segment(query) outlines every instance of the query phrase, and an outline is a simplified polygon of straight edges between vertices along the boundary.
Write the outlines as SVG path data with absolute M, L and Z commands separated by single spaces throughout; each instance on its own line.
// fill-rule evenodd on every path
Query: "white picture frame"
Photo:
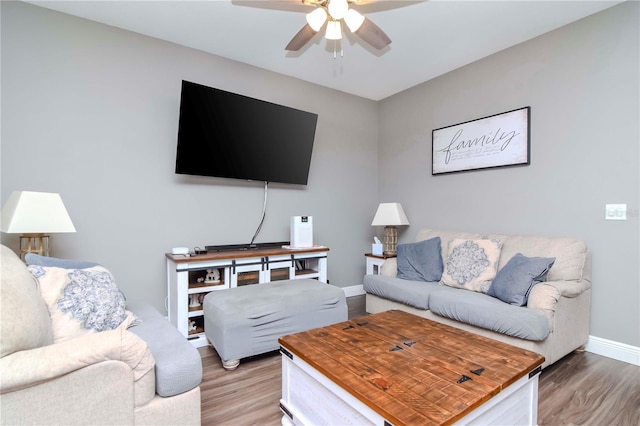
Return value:
M 432 175 L 437 175 L 458 172 L 510 166 L 530 165 L 530 106 L 433 130 L 432 135 Z

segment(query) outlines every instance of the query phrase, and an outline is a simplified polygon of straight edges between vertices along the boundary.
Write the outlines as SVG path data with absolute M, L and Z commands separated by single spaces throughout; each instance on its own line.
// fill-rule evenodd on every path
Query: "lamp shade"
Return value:
M 55 193 L 34 192 L 28 191 L 15 191 L 10 196 L 2 209 L 0 230 L 5 233 L 24 233 L 22 234 L 77 232 L 59 194 Z
M 372 226 L 388 226 L 409 225 L 409 222 L 400 203 L 380 203 L 372 223 Z

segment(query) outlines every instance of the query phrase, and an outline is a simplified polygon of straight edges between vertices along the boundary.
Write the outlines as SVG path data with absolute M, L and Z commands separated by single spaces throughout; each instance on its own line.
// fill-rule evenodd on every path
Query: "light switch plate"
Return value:
M 627 204 L 605 204 L 605 220 L 627 220 Z

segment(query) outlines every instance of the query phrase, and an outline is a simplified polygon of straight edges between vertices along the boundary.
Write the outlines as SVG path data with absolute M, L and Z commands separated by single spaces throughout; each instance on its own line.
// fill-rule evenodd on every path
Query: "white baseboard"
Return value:
M 365 294 L 363 287 L 363 285 L 353 285 L 355 286 L 345 287 L 342 288 L 345 293 L 345 297 L 350 297 L 354 296 L 363 295 Z
M 640 366 L 640 347 L 637 347 L 626 344 L 605 339 L 593 336 L 589 336 L 589 339 L 585 348 L 586 351 L 599 355 L 625 362 L 635 365 Z

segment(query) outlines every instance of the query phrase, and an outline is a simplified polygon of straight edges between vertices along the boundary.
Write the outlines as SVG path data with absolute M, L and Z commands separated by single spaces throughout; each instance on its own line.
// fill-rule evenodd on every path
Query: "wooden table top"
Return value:
M 279 342 L 286 349 L 306 362 L 389 421 L 395 425 L 451 424 L 482 404 L 505 388 L 541 365 L 545 358 L 536 353 L 461 330 L 398 310 L 393 310 L 279 338 Z

